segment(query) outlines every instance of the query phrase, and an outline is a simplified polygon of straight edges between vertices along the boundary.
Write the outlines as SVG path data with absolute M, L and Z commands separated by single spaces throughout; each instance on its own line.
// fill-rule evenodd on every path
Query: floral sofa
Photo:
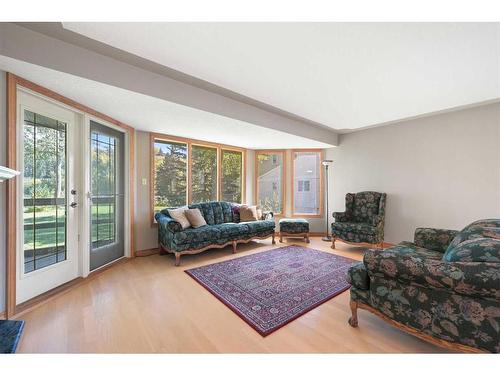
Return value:
M 366 191 L 364 192 L 346 194 L 345 200 L 346 212 L 334 212 L 333 215 L 335 222 L 331 224 L 332 236 L 332 249 L 335 249 L 335 242 L 337 238 L 348 242 L 377 244 L 383 248 L 386 194 L 372 191 Z
M 355 328 L 358 324 L 357 307 L 371 311 L 399 328 L 440 346 L 460 351 L 472 352 L 481 351 L 498 353 L 500 349 L 500 219 L 489 219 L 474 222 L 460 231 L 424 228 L 416 228 L 414 242 L 404 242 L 385 250 L 369 250 L 365 253 L 363 261 L 352 266 L 348 272 L 348 280 L 352 286 L 350 291 L 352 316 L 348 322 Z
M 160 250 L 162 254 L 167 252 L 175 254 L 177 267 L 180 263 L 180 256 L 184 254 L 195 254 L 211 248 L 221 248 L 231 244 L 235 253 L 237 243 L 248 242 L 253 239 L 272 237 L 272 243 L 275 244 L 275 224 L 272 213 L 268 212 L 263 215 L 262 220 L 246 222 L 239 222 L 239 205 L 234 203 L 216 201 L 189 205 L 189 208 L 199 208 L 208 225 L 197 228 L 188 228 L 183 230 L 180 224 L 171 218 L 166 208 L 155 215 L 158 226 L 158 234 Z

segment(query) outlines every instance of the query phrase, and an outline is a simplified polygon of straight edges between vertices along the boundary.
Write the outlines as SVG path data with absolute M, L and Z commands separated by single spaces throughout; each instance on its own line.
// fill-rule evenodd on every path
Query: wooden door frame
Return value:
M 135 257 L 134 224 L 134 213 L 135 139 L 135 129 L 106 115 L 46 88 L 8 72 L 7 77 L 7 167 L 17 170 L 17 153 L 18 149 L 17 140 L 17 87 L 20 86 L 77 110 L 115 125 L 125 130 L 129 140 L 129 164 L 130 168 L 129 177 L 129 203 L 130 257 Z M 6 247 L 6 291 L 5 312 L 7 319 L 21 312 L 16 302 L 16 283 L 17 277 L 16 272 L 17 250 L 17 177 L 6 181 L 7 197 L 6 212 L 7 216 Z

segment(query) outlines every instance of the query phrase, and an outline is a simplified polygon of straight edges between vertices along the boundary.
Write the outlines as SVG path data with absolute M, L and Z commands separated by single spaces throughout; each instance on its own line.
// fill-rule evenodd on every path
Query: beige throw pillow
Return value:
M 194 208 L 196 209 L 189 209 L 185 211 L 186 218 L 188 219 L 192 227 L 197 228 L 207 225 L 207 224 L 201 212 L 198 208 Z
M 188 210 L 188 209 L 184 207 L 180 207 L 182 208 L 173 209 L 169 209 L 168 212 L 172 219 L 176 221 L 181 225 L 182 229 L 185 229 L 190 227 L 191 225 L 184 212 Z
M 258 219 L 257 209 L 256 206 L 241 206 L 240 209 L 240 221 L 244 222 L 249 221 L 257 221 Z

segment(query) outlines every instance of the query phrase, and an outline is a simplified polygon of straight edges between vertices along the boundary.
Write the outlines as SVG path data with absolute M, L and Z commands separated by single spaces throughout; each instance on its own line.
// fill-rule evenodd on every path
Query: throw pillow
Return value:
M 241 206 L 240 209 L 240 221 L 244 222 L 251 221 L 257 221 L 258 219 L 257 210 L 256 206 Z
M 233 221 L 236 223 L 239 223 L 240 221 L 240 211 L 241 205 L 239 204 L 232 204 Z
M 443 261 L 450 262 L 500 262 L 500 239 L 488 238 L 476 238 L 467 240 L 462 242 L 455 247 L 446 251 L 443 257 Z
M 189 209 L 185 211 L 186 218 L 188 219 L 192 227 L 197 228 L 207 225 L 207 224 L 201 212 L 198 208 L 194 208 L 196 209 Z
M 189 228 L 191 225 L 184 212 L 188 209 L 184 207 L 180 207 L 182 208 L 172 209 L 168 209 L 168 212 L 172 219 L 179 223 L 183 229 Z
M 461 243 L 468 240 L 478 238 L 489 238 L 500 239 L 500 227 L 492 227 L 470 226 L 466 229 L 464 229 L 457 234 L 449 245 L 447 250 L 451 250 Z

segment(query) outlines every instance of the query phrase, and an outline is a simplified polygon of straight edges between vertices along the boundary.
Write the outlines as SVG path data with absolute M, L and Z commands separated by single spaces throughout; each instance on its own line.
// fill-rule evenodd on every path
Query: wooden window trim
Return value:
M 258 186 L 258 173 L 259 175 L 258 166 L 258 156 L 262 154 L 275 155 L 282 155 L 282 171 L 283 169 L 282 178 L 282 200 L 281 204 L 282 208 L 282 212 L 278 213 L 274 213 L 274 217 L 280 218 L 286 216 L 286 190 L 287 180 L 286 171 L 287 163 L 286 150 L 282 149 L 280 150 L 276 149 L 272 149 L 268 150 L 255 150 L 254 175 L 254 203 L 258 206 L 258 193 L 259 195 Z
M 223 144 L 164 134 L 151 132 L 150 135 L 150 208 L 151 226 L 156 228 L 157 224 L 154 218 L 154 187 L 155 183 L 154 162 L 154 146 L 155 140 L 187 144 L 188 149 L 187 158 L 187 204 L 192 204 L 192 146 L 198 146 L 211 148 L 215 148 L 217 151 L 217 200 L 221 200 L 222 180 L 222 150 L 241 152 L 242 156 L 242 203 L 246 203 L 246 175 L 247 171 L 246 167 L 247 151 L 245 148 Z
M 112 124 L 125 130 L 129 138 L 129 165 L 130 169 L 129 194 L 129 227 L 130 257 L 135 257 L 135 215 L 134 211 L 135 183 L 135 131 L 133 127 L 118 121 L 104 114 L 44 87 L 11 73 L 7 71 L 7 167 L 17 170 L 17 87 L 23 87 L 34 92 L 84 113 Z M 7 196 L 6 213 L 8 218 L 6 236 L 7 243 L 6 260 L 6 317 L 11 317 L 19 313 L 23 307 L 16 305 L 16 277 L 17 243 L 16 227 L 17 223 L 17 179 L 13 178 L 6 181 L 7 187 Z
M 292 217 L 322 218 L 324 215 L 324 173 L 323 168 L 321 163 L 324 159 L 324 150 L 318 149 L 292 149 L 291 152 L 292 163 L 291 164 L 291 203 Z M 295 212 L 294 201 L 294 195 L 295 187 L 294 183 L 295 171 L 295 159 L 296 154 L 303 153 L 313 153 L 319 153 L 320 157 L 320 182 L 319 180 L 320 187 L 319 196 L 320 214 L 311 214 Z

